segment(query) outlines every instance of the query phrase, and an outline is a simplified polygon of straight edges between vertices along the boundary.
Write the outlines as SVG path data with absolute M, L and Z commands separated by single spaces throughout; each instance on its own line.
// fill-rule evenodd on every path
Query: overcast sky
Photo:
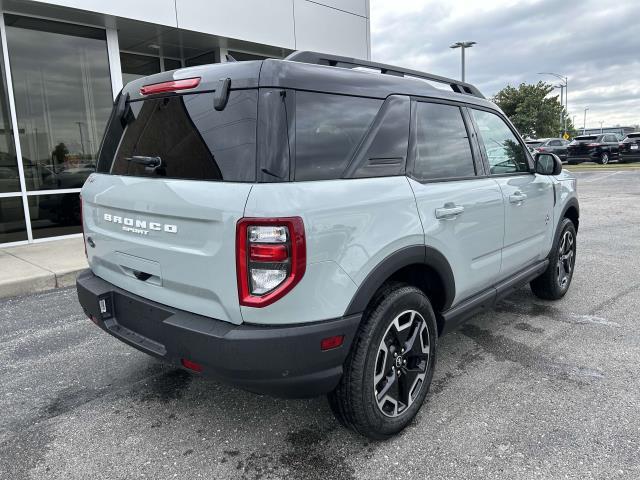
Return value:
M 466 80 L 478 86 L 488 98 L 508 84 L 516 86 L 523 82 L 536 82 L 541 79 L 558 84 L 553 77 L 536 75 L 537 72 L 555 72 L 569 77 L 569 114 L 575 117 L 576 126 L 583 127 L 583 108 L 588 107 L 586 127 L 599 127 L 602 120 L 605 126 L 640 124 L 640 0 L 595 1 L 591 0 L 371 0 L 371 27 L 372 59 L 460 79 L 460 49 L 453 50 L 448 47 L 456 41 L 477 41 L 477 45 L 467 51 Z

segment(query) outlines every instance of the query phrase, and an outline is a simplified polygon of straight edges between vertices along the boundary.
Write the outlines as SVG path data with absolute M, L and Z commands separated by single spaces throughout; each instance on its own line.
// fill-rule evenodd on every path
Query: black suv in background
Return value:
M 568 152 L 567 149 L 569 142 L 561 138 L 544 138 L 542 139 L 531 139 L 526 141 L 527 146 L 534 152 L 553 153 L 560 157 L 561 161 L 566 161 Z
M 619 148 L 619 162 L 622 163 L 637 161 L 640 161 L 640 132 L 635 132 L 627 135 L 627 137 L 620 143 Z
M 619 141 L 615 134 L 600 134 L 598 135 L 584 135 L 575 137 L 573 141 L 568 146 L 568 153 L 567 160 L 569 164 L 576 164 L 584 162 L 596 162 L 603 165 L 619 158 Z

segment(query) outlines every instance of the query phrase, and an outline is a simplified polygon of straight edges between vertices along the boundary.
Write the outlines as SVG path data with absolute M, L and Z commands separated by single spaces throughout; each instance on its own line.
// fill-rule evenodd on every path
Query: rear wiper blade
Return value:
M 143 156 L 133 156 L 131 157 L 125 157 L 125 160 L 134 163 L 143 165 L 150 168 L 155 168 L 159 167 L 162 163 L 161 157 Z

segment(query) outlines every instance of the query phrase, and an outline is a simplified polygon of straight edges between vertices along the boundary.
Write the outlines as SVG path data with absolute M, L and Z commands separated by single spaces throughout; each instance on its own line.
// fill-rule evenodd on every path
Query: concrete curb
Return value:
M 9 248 L 0 251 L 0 299 L 10 297 L 35 293 L 74 285 L 77 274 L 87 267 L 82 237 Z

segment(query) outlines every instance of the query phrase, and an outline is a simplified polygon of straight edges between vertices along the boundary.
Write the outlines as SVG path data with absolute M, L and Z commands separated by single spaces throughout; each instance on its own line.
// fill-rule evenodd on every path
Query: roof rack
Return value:
M 414 70 L 397 67 L 380 63 L 357 59 L 309 51 L 296 51 L 285 58 L 285 60 L 297 62 L 340 67 L 345 68 L 355 68 L 359 67 L 370 68 L 378 70 L 383 74 L 401 77 L 413 77 L 439 83 L 448 84 L 453 91 L 457 93 L 472 95 L 481 98 L 485 98 L 481 92 L 474 85 L 464 82 L 449 78 Z

